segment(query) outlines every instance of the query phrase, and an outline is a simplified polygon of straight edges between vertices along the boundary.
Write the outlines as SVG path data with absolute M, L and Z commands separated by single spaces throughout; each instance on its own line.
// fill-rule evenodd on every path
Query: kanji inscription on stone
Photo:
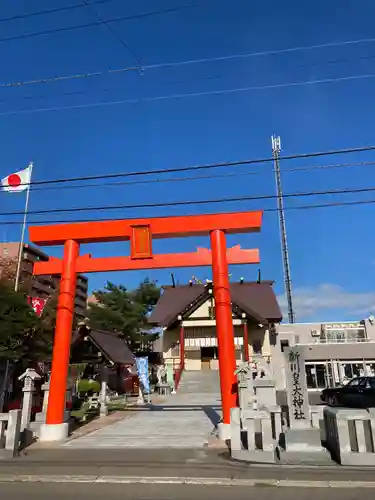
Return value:
M 308 402 L 308 397 L 306 384 L 305 369 L 304 363 L 298 346 L 297 346 L 288 350 L 286 361 L 287 361 L 287 372 L 288 370 L 287 379 L 288 401 L 291 421 L 305 421 L 309 419 Z

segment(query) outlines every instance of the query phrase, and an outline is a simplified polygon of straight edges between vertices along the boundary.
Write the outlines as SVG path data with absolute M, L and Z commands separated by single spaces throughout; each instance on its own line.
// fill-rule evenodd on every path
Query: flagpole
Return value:
M 29 166 L 30 171 L 29 182 L 26 193 L 25 208 L 22 228 L 21 235 L 21 239 L 18 256 L 17 268 L 16 273 L 15 284 L 14 288 L 17 293 L 20 281 L 21 267 L 23 255 L 23 250 L 27 220 L 28 207 L 29 203 L 30 189 L 33 165 L 30 161 Z M 5 368 L 4 379 L 1 390 L 0 395 L 0 412 L 3 410 L 6 392 L 8 387 L 8 381 L 10 366 L 10 362 L 7 358 Z
M 29 177 L 30 181 L 27 187 L 25 205 L 24 215 L 22 228 L 21 235 L 21 239 L 19 249 L 17 266 L 15 282 L 15 291 L 17 292 L 19 288 L 21 271 L 21 267 L 23 255 L 23 250 L 27 220 L 28 210 L 30 191 L 31 180 L 32 174 L 33 164 L 31 161 L 29 164 L 30 173 Z

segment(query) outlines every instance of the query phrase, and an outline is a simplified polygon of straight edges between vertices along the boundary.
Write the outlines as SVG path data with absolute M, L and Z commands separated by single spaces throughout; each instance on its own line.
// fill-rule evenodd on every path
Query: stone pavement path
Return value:
M 221 405 L 219 379 L 218 372 L 214 371 L 184 372 L 177 394 L 170 396 L 163 404 L 159 404 L 150 408 L 142 408 L 132 418 L 128 417 L 89 434 L 67 442 L 60 446 L 71 449 L 104 448 L 202 448 L 206 443 L 215 426 L 220 421 L 220 409 Z

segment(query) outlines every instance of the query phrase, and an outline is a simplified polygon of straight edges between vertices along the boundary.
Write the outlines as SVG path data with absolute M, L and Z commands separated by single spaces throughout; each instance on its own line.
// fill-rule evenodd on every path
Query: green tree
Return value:
M 19 292 L 14 292 L 10 281 L 2 280 L 0 282 L 0 356 L 12 361 L 17 362 L 29 354 L 29 345 L 37 327 L 38 319 L 33 310 L 28 303 L 25 295 Z
M 26 365 L 31 362 L 44 361 L 50 357 L 52 351 L 53 337 L 56 316 L 55 303 L 52 298 L 48 301 L 42 315 L 39 319 L 30 305 L 24 293 L 14 291 L 12 282 L 7 280 L 0 280 L 0 357 L 6 358 L 13 363 L 24 362 Z
M 110 282 L 106 284 L 105 289 L 93 293 L 98 303 L 90 304 L 87 314 L 90 327 L 119 333 L 133 351 L 142 350 L 149 341 L 157 338 L 157 334 L 151 337 L 143 331 L 148 329 L 148 317 L 160 296 L 160 289 L 155 282 L 146 279 L 134 290 L 129 291 L 127 288 L 121 285 L 115 285 Z

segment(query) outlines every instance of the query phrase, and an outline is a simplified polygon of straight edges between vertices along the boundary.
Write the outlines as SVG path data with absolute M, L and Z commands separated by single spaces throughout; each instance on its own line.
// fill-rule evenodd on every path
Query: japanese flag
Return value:
M 21 192 L 27 189 L 31 181 L 31 177 L 32 167 L 30 166 L 25 169 L 12 174 L 2 179 L 1 183 L 4 191 L 13 192 Z

